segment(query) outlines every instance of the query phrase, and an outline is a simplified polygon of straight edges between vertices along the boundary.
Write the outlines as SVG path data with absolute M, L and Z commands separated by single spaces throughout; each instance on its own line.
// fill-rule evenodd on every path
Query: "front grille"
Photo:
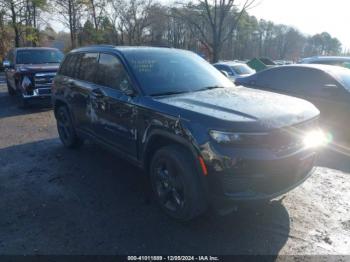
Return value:
M 35 87 L 36 88 L 38 89 L 43 88 L 51 88 L 53 80 L 56 74 L 56 72 L 46 72 L 44 73 L 36 73 L 34 77 Z
M 288 150 L 294 150 L 303 146 L 303 141 L 302 141 L 304 134 L 318 127 L 318 120 L 313 120 L 297 125 L 293 126 L 272 131 L 269 135 L 269 137 L 267 140 L 269 146 L 275 151 L 280 152 Z

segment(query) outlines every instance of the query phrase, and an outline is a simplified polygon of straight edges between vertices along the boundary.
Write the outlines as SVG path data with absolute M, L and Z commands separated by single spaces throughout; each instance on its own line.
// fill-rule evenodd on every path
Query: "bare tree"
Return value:
M 84 8 L 86 4 L 86 1 L 80 0 L 52 0 L 52 5 L 54 9 L 54 11 L 58 14 L 60 22 L 68 28 L 69 28 L 70 32 L 71 43 L 71 47 L 74 48 L 77 46 L 77 38 L 79 26 L 81 25 L 81 20 L 84 14 Z
M 199 0 L 197 4 L 190 3 L 180 9 L 180 16 L 186 20 L 196 31 L 198 36 L 198 40 L 212 52 L 212 61 L 214 62 L 218 61 L 223 45 L 232 35 L 235 30 L 240 19 L 243 13 L 247 11 L 253 5 L 256 0 L 245 0 L 241 8 L 238 8 L 235 0 Z
M 146 28 L 150 25 L 149 11 L 153 4 L 153 0 L 110 0 L 112 11 L 113 22 L 116 29 L 117 29 L 120 36 L 121 44 L 123 44 L 126 42 L 130 45 L 138 44 L 142 44 L 142 39 L 145 33 Z
M 96 31 L 98 31 L 102 21 L 103 21 L 106 5 L 106 0 L 88 0 L 86 3 L 87 6 L 87 10 L 93 21 L 93 24 Z

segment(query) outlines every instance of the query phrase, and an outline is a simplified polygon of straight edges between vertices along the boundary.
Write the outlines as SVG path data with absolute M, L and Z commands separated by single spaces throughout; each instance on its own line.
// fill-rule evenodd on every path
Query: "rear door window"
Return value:
M 81 54 L 80 59 L 77 64 L 78 70 L 77 74 L 77 78 L 80 80 L 89 82 L 94 83 L 96 82 L 96 74 L 98 63 L 98 57 L 99 57 L 98 53 L 83 53 L 85 54 Z
M 77 76 L 77 69 L 80 55 L 78 54 L 71 54 L 67 56 L 62 65 L 60 69 L 59 74 L 69 77 L 74 78 Z

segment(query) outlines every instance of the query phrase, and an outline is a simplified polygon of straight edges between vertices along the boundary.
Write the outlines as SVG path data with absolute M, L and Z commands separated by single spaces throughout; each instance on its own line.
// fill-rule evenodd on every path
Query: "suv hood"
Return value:
M 28 64 L 18 65 L 17 69 L 21 71 L 32 72 L 32 73 L 41 72 L 54 72 L 58 71 L 59 67 L 60 64 L 56 64 L 56 63 L 54 64 Z
M 318 116 L 320 112 L 313 104 L 301 99 L 265 91 L 257 90 L 241 87 L 228 88 L 216 89 L 206 91 L 189 93 L 173 96 L 163 97 L 156 99 L 160 102 L 180 108 L 195 112 L 199 114 L 226 121 L 235 122 L 258 122 L 267 129 L 288 126 L 300 123 L 309 120 Z

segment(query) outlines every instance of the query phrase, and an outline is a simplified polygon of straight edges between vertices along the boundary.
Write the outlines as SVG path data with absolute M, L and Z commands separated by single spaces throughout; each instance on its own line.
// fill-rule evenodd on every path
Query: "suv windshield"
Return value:
M 60 63 L 64 57 L 63 53 L 57 50 L 21 50 L 17 52 L 16 61 L 17 64 L 36 64 L 55 63 Z
M 130 65 L 134 74 L 146 95 L 166 95 L 189 92 L 193 92 L 220 87 L 234 87 L 233 83 L 223 75 L 215 68 L 199 56 L 191 52 L 183 51 L 176 51 L 167 49 L 161 50 L 150 50 L 133 50 L 129 52 L 125 52 L 125 57 Z

